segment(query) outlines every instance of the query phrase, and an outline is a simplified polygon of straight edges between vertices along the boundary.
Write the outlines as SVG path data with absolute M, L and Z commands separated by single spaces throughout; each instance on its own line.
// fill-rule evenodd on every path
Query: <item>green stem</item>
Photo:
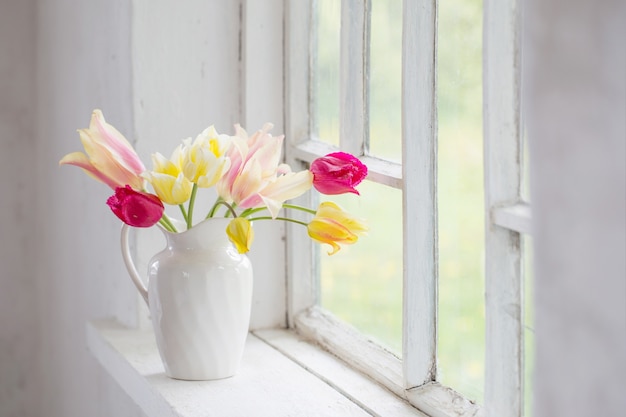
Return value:
M 198 187 L 196 183 L 194 183 L 192 189 L 191 195 L 188 208 L 188 216 L 186 220 L 187 224 L 187 229 L 191 229 L 192 228 L 192 224 L 193 212 L 197 190 Z
M 188 216 L 183 204 L 179 204 L 179 207 L 182 213 L 185 223 L 189 222 L 188 221 Z
M 281 217 L 272 218 L 271 216 L 264 216 L 260 217 L 252 218 L 248 219 L 250 222 L 260 220 L 280 220 L 287 221 L 305 226 L 308 226 L 308 223 L 307 223 L 297 220 L 289 218 Z
M 233 202 L 234 203 L 229 204 L 225 202 L 223 202 L 223 205 L 227 205 L 226 206 L 229 210 L 229 212 L 225 213 L 225 215 L 224 217 L 228 218 L 232 214 L 234 218 L 238 217 L 236 210 L 237 204 Z
M 164 228 L 168 231 L 170 231 L 169 227 L 163 219 L 160 219 L 158 223 Z
M 316 210 L 314 210 L 304 207 L 296 205 L 284 203 L 281 207 L 288 209 L 293 209 L 303 211 L 314 215 L 316 214 Z M 258 207 L 260 208 L 247 209 L 243 211 L 240 215 L 240 217 L 247 217 L 258 212 L 265 210 L 267 210 L 267 207 Z
M 216 211 L 220 204 L 220 203 L 224 201 L 221 197 L 218 197 L 215 202 L 211 209 L 205 218 L 206 219 L 213 217 L 214 217 Z
M 250 208 L 243 211 L 240 215 L 240 217 L 246 217 L 250 215 L 268 209 L 265 207 L 261 207 L 259 208 Z
M 316 215 L 316 210 L 311 209 L 304 207 L 296 205 L 288 204 L 284 203 L 286 204 L 283 204 L 283 208 L 292 209 L 303 211 L 312 214 Z
M 229 211 L 230 214 L 231 212 L 234 218 L 238 217 L 236 212 L 232 205 L 220 199 L 221 200 L 217 200 L 208 216 L 205 218 L 213 217 L 214 213 L 219 205 L 224 205 Z
M 165 229 L 171 232 L 176 233 L 178 232 L 176 228 L 171 222 L 168 216 L 164 213 L 159 222 Z

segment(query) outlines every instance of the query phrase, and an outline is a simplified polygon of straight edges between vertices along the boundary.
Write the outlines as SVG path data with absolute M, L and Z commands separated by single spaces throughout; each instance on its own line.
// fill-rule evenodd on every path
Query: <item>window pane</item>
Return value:
M 370 229 L 369 234 L 360 238 L 356 245 L 345 246 L 337 253 L 331 256 L 326 255 L 327 247 L 323 245 L 320 256 L 321 268 L 321 305 L 366 334 L 373 337 L 400 356 L 402 339 L 402 215 L 401 191 L 366 181 L 359 186 L 361 196 L 345 195 L 322 199 L 335 201 L 351 213 L 366 219 Z
M 401 161 L 401 80 L 402 16 L 402 0 L 372 0 L 371 29 L 370 72 L 370 155 L 395 161 Z
M 317 0 L 317 9 L 315 13 L 317 19 L 314 36 L 317 40 L 314 52 L 313 83 L 313 111 L 314 135 L 320 140 L 338 146 L 339 142 L 339 79 L 341 2 L 333 0 Z
M 482 2 L 478 0 L 440 0 L 439 5 L 438 50 L 438 131 L 439 263 L 439 287 L 438 352 L 439 380 L 473 400 L 482 401 L 484 380 L 485 325 L 484 298 L 484 205 L 483 182 L 482 114 Z

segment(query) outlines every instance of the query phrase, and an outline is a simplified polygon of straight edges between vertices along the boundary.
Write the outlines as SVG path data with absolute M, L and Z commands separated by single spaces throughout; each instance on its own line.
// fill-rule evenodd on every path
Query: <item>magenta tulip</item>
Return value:
M 332 195 L 347 193 L 354 193 L 358 195 L 359 193 L 354 187 L 358 185 L 367 175 L 367 167 L 357 158 L 350 154 L 342 152 L 335 152 L 322 157 L 318 158 L 311 163 L 310 170 L 313 175 L 313 185 L 321 194 Z
M 128 225 L 135 227 L 150 227 L 157 223 L 162 217 L 164 210 L 164 206 L 160 199 L 155 195 L 147 193 L 135 191 L 128 184 L 124 187 L 117 187 L 113 196 L 109 197 L 106 203 L 118 218 Z

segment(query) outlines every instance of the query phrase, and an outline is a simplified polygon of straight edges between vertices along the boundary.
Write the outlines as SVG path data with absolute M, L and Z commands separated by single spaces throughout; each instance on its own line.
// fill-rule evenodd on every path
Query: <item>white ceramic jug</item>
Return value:
M 183 232 L 172 233 L 160 227 L 167 240 L 167 247 L 153 257 L 148 266 L 148 283 L 147 288 L 138 273 L 130 255 L 128 242 L 129 228 L 126 224 L 122 227 L 121 244 L 123 258 L 131 278 L 148 305 L 159 351 L 165 368 L 165 374 L 173 378 L 188 380 L 214 380 L 232 376 L 237 372 L 242 356 L 249 325 L 253 279 L 252 267 L 248 258 L 237 251 L 227 237 L 226 228 L 231 219 L 221 218 L 210 218 Z

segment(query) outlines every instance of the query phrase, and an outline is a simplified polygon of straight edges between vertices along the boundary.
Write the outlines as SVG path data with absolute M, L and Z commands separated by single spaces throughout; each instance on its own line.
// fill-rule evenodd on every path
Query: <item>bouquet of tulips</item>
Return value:
M 195 198 L 198 189 L 215 187 L 218 198 L 208 210 L 205 218 L 218 216 L 233 217 L 225 231 L 240 253 L 248 252 L 253 239 L 252 221 L 275 220 L 294 222 L 307 227 L 308 234 L 313 240 L 330 245 L 332 255 L 340 249 L 339 244 L 352 244 L 368 230 L 364 222 L 346 212 L 334 202 L 322 202 L 316 210 L 285 202 L 303 194 L 312 188 L 323 194 L 360 193 L 354 188 L 367 176 L 367 167 L 352 155 L 341 152 L 332 153 L 313 161 L 308 170 L 293 172 L 290 166 L 281 162 L 283 136 L 274 137 L 270 134 L 271 124 L 265 124 L 262 129 L 249 136 L 244 129 L 236 124 L 234 136 L 219 134 L 212 125 L 194 139 L 186 138 L 175 148 L 169 159 L 159 153 L 152 154 L 153 170 L 147 170 L 130 144 L 120 132 L 106 122 L 101 110 L 93 110 L 89 128 L 78 130 L 85 152 L 69 153 L 59 163 L 78 166 L 92 177 L 113 189 L 114 193 L 106 202 L 116 216 L 128 225 L 136 227 L 150 227 L 156 224 L 173 233 L 179 232 L 165 213 L 165 204 L 179 207 L 187 229 L 193 227 Z M 309 212 L 312 218 L 308 223 L 280 215 L 283 208 Z M 146 188 L 148 182 L 155 193 L 149 193 Z

